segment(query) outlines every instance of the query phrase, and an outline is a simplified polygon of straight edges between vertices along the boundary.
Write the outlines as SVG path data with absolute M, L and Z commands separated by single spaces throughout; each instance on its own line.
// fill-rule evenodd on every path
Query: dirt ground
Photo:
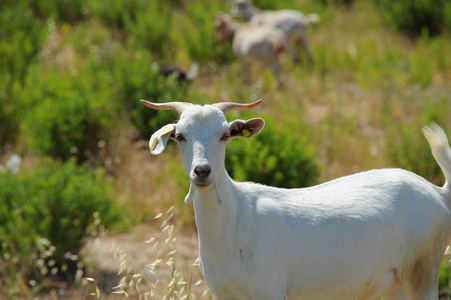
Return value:
M 183 291 L 175 299 L 182 298 L 190 290 L 190 299 L 208 299 L 206 286 L 203 281 L 196 261 L 198 257 L 198 248 L 197 235 L 181 235 L 174 227 L 163 220 L 160 226 L 156 224 L 146 224 L 137 226 L 127 233 L 116 235 L 103 234 L 99 237 L 88 241 L 82 252 L 86 265 L 87 277 L 94 278 L 101 292 L 101 299 L 118 299 L 125 298 L 125 294 L 112 294 L 112 292 L 124 291 L 132 298 L 146 295 L 151 299 L 161 299 L 173 290 L 180 290 L 184 287 Z M 121 288 L 117 287 L 122 279 L 126 284 Z M 135 288 L 139 279 L 139 291 Z M 170 286 L 176 282 L 177 287 Z

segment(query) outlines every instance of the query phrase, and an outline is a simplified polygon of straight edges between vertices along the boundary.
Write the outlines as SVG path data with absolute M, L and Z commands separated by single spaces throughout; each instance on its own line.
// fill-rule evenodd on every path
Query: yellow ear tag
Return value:
M 155 149 L 158 139 L 158 137 L 154 137 L 156 138 L 151 139 L 150 147 L 150 151 L 153 151 Z
M 170 133 L 174 130 L 174 126 L 172 125 L 168 125 L 164 126 L 164 127 L 160 129 L 160 136 L 164 136 L 169 133 Z
M 168 138 L 164 138 L 169 134 L 172 133 L 175 129 L 174 125 L 166 125 L 152 135 L 152 136 L 149 143 L 149 147 L 151 152 L 154 151 L 157 146 L 159 141 L 163 144 L 159 146 L 164 148 L 157 152 L 161 152 L 165 148 L 166 144 Z
M 253 135 L 252 134 L 248 129 L 243 129 L 242 132 L 243 136 L 247 138 Z

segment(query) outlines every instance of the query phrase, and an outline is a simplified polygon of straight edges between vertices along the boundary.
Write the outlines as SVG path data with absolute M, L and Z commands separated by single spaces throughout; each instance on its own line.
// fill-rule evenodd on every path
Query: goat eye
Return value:
M 230 137 L 230 135 L 226 133 L 225 134 L 224 133 L 220 139 L 222 141 L 227 141 Z
M 185 137 L 181 134 L 179 133 L 177 134 L 175 134 L 175 139 L 179 141 L 186 141 Z

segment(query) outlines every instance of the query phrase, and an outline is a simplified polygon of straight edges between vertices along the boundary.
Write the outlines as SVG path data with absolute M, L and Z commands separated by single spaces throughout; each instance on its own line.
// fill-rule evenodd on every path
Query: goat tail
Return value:
M 444 187 L 446 189 L 451 189 L 451 151 L 446 133 L 444 131 L 440 126 L 434 123 L 428 126 L 423 126 L 423 133 L 428 141 L 431 148 L 432 153 L 435 159 L 442 170 L 444 174 L 446 181 Z
M 311 24 L 315 24 L 319 23 L 320 19 L 319 15 L 314 13 L 313 13 L 311 14 L 310 14 L 306 16 L 308 20 L 308 23 Z

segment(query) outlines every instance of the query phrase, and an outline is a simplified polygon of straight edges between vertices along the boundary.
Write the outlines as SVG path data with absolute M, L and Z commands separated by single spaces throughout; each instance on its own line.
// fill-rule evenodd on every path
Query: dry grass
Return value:
M 100 289 L 107 295 L 102 295 L 101 299 L 124 299 L 125 297 L 133 299 L 209 299 L 208 291 L 199 271 L 198 264 L 197 237 L 193 234 L 186 236 L 182 235 L 173 225 L 174 207 L 170 207 L 165 213 L 160 213 L 154 217 L 152 224 L 138 226 L 128 233 L 114 236 L 101 236 L 88 242 L 82 253 L 88 266 L 89 273 L 93 274 L 93 278 L 87 281 L 86 292 L 89 297 L 99 298 Z M 95 277 L 102 279 L 96 283 Z

